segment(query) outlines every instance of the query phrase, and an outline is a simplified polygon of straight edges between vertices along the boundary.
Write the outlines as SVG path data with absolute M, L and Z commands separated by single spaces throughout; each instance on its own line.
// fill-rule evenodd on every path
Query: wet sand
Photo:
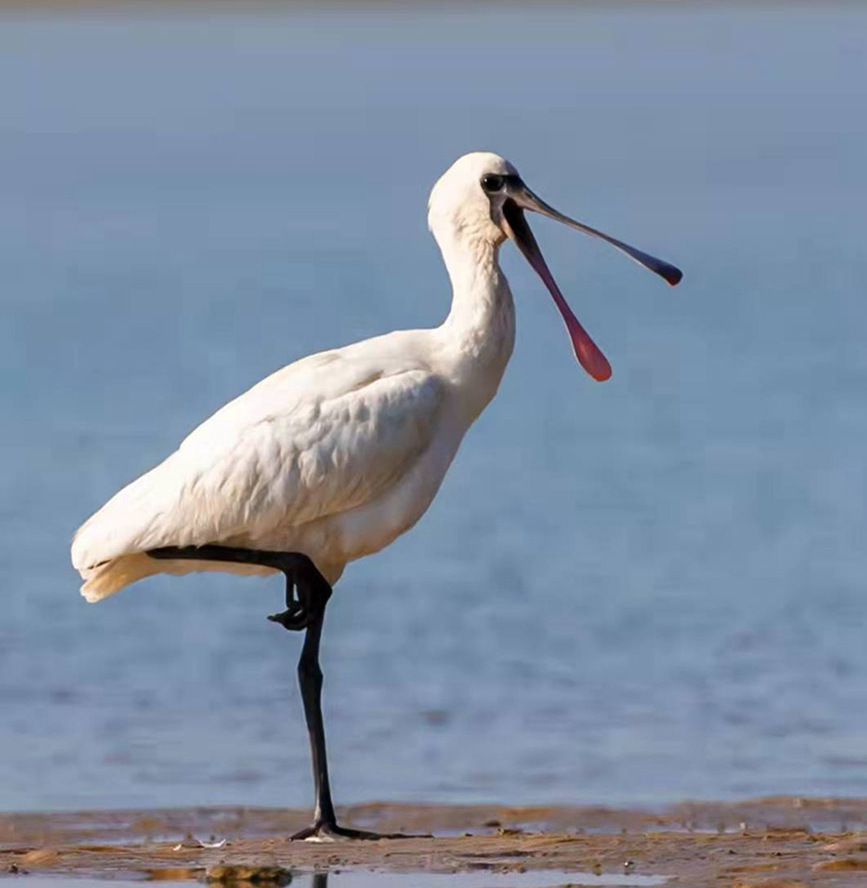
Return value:
M 781 797 L 737 803 L 685 803 L 658 813 L 597 807 L 527 807 L 376 804 L 353 806 L 339 811 L 344 824 L 385 832 L 433 833 L 433 837 L 369 842 L 310 843 L 289 841 L 285 837 L 306 824 L 308 812 L 299 810 L 219 808 L 0 815 L 0 874 L 74 875 L 110 879 L 199 879 L 239 874 L 231 867 L 278 867 L 295 873 L 344 870 L 351 867 L 393 872 L 488 873 L 500 880 L 505 873 L 523 873 L 523 885 L 534 871 L 549 886 L 551 871 L 563 872 L 562 884 L 591 884 L 606 874 L 664 877 L 673 884 L 781 888 L 803 885 L 861 886 L 867 879 L 867 800 L 803 799 Z M 222 847 L 206 848 L 199 843 L 224 840 Z

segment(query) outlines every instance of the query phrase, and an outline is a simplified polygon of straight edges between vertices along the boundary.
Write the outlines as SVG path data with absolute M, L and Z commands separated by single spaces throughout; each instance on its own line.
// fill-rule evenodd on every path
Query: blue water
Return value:
M 447 311 L 448 285 L 424 219 L 430 184 L 459 153 L 483 147 L 508 155 L 534 189 L 564 211 L 683 266 L 687 279 L 674 291 L 605 246 L 540 219 L 534 229 L 565 294 L 615 366 L 612 381 L 597 385 L 576 367 L 559 319 L 540 283 L 510 247 L 503 258 L 518 301 L 518 346 L 499 395 L 469 435 L 434 505 L 419 526 L 384 553 L 349 567 L 330 608 L 324 644 L 326 716 L 337 800 L 661 803 L 685 797 L 726 798 L 767 793 L 867 795 L 865 444 L 867 437 L 867 253 L 864 248 L 867 139 L 865 6 L 824 2 L 814 6 L 643 4 L 332 8 L 93 7 L 90 12 L 4 10 L 0 16 L 0 416 L 0 582 L 0 810 L 219 803 L 307 805 L 310 793 L 308 753 L 293 669 L 300 642 L 264 619 L 281 601 L 278 582 L 215 576 L 149 580 L 95 607 L 83 602 L 66 554 L 74 528 L 120 486 L 161 459 L 198 421 L 265 374 L 299 356 L 394 328 L 437 324 Z

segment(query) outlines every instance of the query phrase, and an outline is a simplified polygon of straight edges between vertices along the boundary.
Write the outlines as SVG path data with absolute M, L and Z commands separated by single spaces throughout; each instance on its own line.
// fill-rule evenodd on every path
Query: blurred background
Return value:
M 120 486 L 160 460 L 202 419 L 270 371 L 310 352 L 397 328 L 439 324 L 449 307 L 449 285 L 424 218 L 430 185 L 460 153 L 487 148 L 510 157 L 531 187 L 561 210 L 682 266 L 686 281 L 674 291 L 606 247 L 539 218 L 534 229 L 565 294 L 615 366 L 612 381 L 597 385 L 576 366 L 558 315 L 538 279 L 509 245 L 502 256 L 519 308 L 517 349 L 498 397 L 470 433 L 432 509 L 414 530 L 380 555 L 350 566 L 336 591 L 324 637 L 325 705 L 336 799 L 644 804 L 773 793 L 867 795 L 865 459 L 867 367 L 865 297 L 867 6 L 826 0 L 809 4 L 656 3 L 385 5 L 34 5 L 0 8 L 0 363 L 3 367 L 0 524 L 0 810 L 233 803 L 307 806 L 311 792 L 307 741 L 294 673 L 300 641 L 264 620 L 282 601 L 280 583 L 207 575 L 151 579 L 93 607 L 83 603 L 67 554 L 73 530 Z

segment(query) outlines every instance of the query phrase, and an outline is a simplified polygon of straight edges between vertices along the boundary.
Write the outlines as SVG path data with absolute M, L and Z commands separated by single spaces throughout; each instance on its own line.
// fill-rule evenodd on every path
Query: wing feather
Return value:
M 217 543 L 241 536 L 254 541 L 277 528 L 296 526 L 373 501 L 398 481 L 431 442 L 443 398 L 443 383 L 426 368 L 400 369 L 336 351 L 310 357 L 275 373 L 218 411 L 185 439 L 179 449 L 158 466 L 124 488 L 81 527 L 72 548 L 73 565 L 81 571 L 122 556 L 160 547 Z

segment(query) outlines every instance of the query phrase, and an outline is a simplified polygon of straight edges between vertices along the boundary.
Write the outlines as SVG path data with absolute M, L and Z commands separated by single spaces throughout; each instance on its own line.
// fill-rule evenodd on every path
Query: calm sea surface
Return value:
M 301 355 L 392 329 L 437 324 L 448 310 L 448 284 L 424 217 L 429 186 L 459 153 L 487 147 L 511 157 L 532 187 L 562 210 L 681 265 L 687 278 L 675 291 L 601 244 L 540 219 L 535 232 L 566 295 L 615 366 L 613 380 L 599 386 L 578 370 L 550 298 L 511 246 L 503 251 L 518 306 L 518 346 L 498 398 L 470 433 L 429 515 L 388 551 L 348 568 L 330 609 L 324 644 L 326 714 L 337 800 L 663 803 L 688 796 L 724 798 L 767 793 L 867 795 L 867 442 L 866 7 L 825 3 L 814 6 L 545 5 L 315 11 L 302 7 L 233 13 L 198 5 L 187 9 L 3 12 L 0 16 L 0 449 L 0 810 L 209 803 L 308 804 L 309 754 L 293 669 L 301 641 L 264 620 L 281 602 L 279 582 L 215 576 L 149 580 L 95 607 L 83 603 L 67 554 L 74 528 L 120 486 L 164 457 L 195 424 L 264 375 Z

